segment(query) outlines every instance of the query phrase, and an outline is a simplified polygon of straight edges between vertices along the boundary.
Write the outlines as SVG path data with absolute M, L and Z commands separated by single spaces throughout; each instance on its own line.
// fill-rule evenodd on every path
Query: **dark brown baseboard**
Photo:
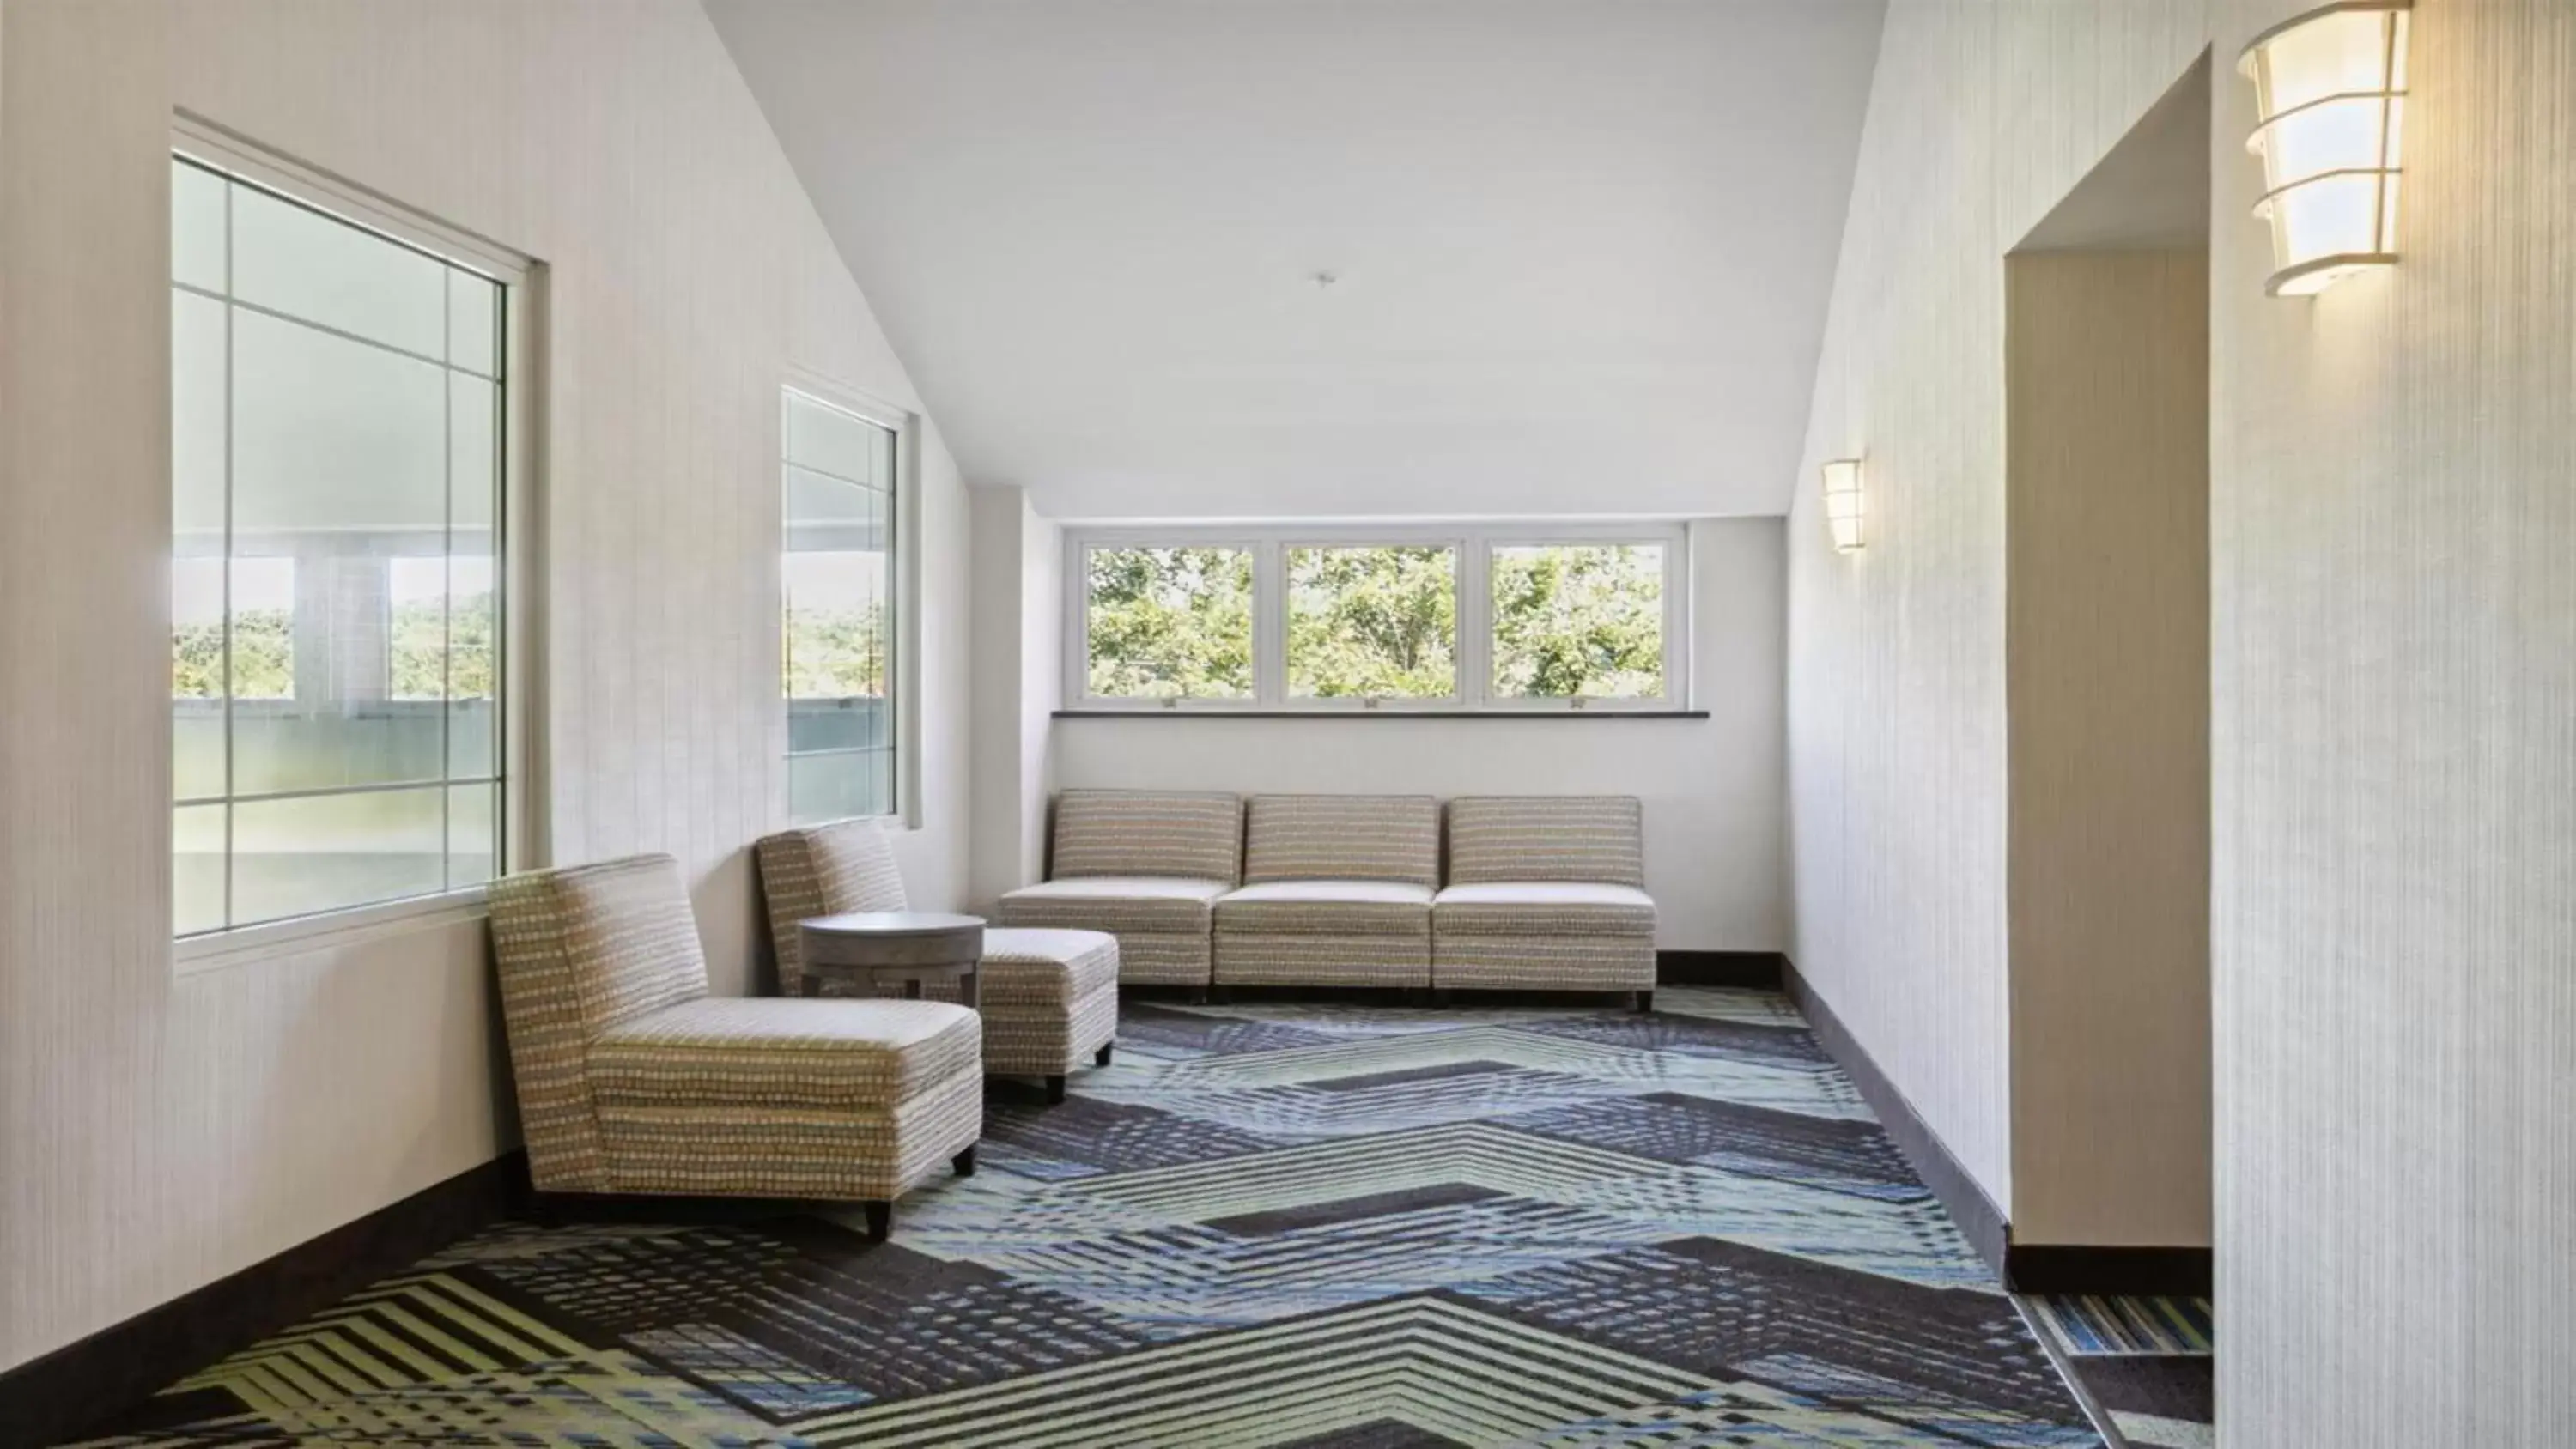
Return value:
M 1783 986 L 1787 964 L 1785 955 L 1776 952 L 1691 950 L 1657 950 L 1657 980 L 1660 985 L 1698 985 L 1778 990 Z
M 2016 1243 L 2005 1211 L 1987 1196 L 1814 989 L 1789 964 L 1782 982 L 1828 1053 L 1850 1076 L 1908 1163 L 1950 1213 L 1970 1243 L 2010 1291 L 2035 1294 L 2095 1294 L 2155 1296 L 2206 1296 L 2212 1289 L 2212 1252 L 2207 1248 L 2032 1244 Z
M 174 1380 L 255 1343 L 505 1216 L 526 1195 L 527 1165 L 523 1151 L 514 1151 L 114 1326 L 0 1374 L 0 1449 L 20 1449 L 68 1439 L 125 1414 Z
M 1973 1248 L 2002 1278 L 2009 1244 L 2008 1222 L 2002 1209 L 1989 1198 L 1824 1001 L 1791 965 L 1784 971 L 1784 986 L 1828 1053 L 1852 1077 L 1864 1099 L 1914 1171 L 1945 1206 Z
M 2007 1287 L 2020 1293 L 2207 1297 L 2213 1288 L 2213 1254 L 2209 1248 L 2174 1247 L 2026 1244 L 2015 1242 L 2008 1247 L 2005 1270 Z

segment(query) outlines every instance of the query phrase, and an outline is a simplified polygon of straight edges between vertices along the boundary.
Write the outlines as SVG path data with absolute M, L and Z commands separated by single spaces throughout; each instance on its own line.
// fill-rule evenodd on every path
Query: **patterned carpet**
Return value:
M 1282 1445 L 1305 1449 L 1401 1449 L 1445 1445 L 2059 1446 L 2100 1443 L 2027 1326 L 1783 999 L 1769 993 L 1666 989 L 1653 1016 L 1586 1008 L 1424 1011 L 1306 1004 L 1126 1007 L 1115 1066 L 1079 1075 L 1065 1105 L 997 1083 L 976 1177 L 938 1180 L 898 1206 L 893 1241 L 871 1248 L 850 1217 L 782 1215 L 698 1225 L 501 1226 L 168 1390 L 108 1442 L 133 1445 Z
M 2213 1449 L 2216 1442 L 2211 1304 L 2203 1298 L 2040 1297 L 2020 1300 L 2070 1375 L 2106 1423 L 2104 1433 L 2123 1449 Z

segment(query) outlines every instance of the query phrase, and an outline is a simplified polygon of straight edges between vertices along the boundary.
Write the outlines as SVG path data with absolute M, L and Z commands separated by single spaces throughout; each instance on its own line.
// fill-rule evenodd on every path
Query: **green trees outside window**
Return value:
M 233 622 L 232 697 L 239 699 L 289 699 L 293 697 L 293 648 L 291 616 L 285 610 L 253 610 L 236 614 Z M 224 625 L 219 619 L 205 622 L 181 622 L 174 625 L 173 698 L 213 700 L 224 698 Z
M 1301 698 L 1448 698 L 1457 694 L 1456 550 L 1440 546 L 1296 547 L 1288 550 L 1287 658 L 1289 694 Z
M 1527 541 L 1464 524 L 1453 538 L 1337 542 L 1275 541 L 1075 542 L 1084 643 L 1076 698 L 1098 701 L 1143 700 L 1309 705 L 1425 702 L 1471 708 L 1619 702 L 1643 706 L 1676 702 L 1683 689 L 1674 653 L 1684 642 L 1667 636 L 1670 577 L 1686 535 L 1676 527 L 1662 540 Z
M 856 608 L 789 607 L 784 631 L 786 694 L 792 700 L 883 699 L 887 694 L 890 627 L 886 605 L 878 600 Z
M 1089 549 L 1085 576 L 1089 646 L 1087 693 L 1102 698 L 1250 698 L 1254 692 L 1253 558 L 1247 549 L 1220 547 L 1141 547 Z
M 1531 698 L 1653 698 L 1664 694 L 1664 550 L 1654 544 L 1496 546 L 1491 553 L 1494 685 L 1497 696 Z

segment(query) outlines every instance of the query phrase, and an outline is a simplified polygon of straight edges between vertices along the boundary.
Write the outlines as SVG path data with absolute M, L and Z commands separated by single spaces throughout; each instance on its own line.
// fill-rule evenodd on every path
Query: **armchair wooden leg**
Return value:
M 1050 1105 L 1061 1104 L 1067 1097 L 1067 1077 L 1060 1074 L 1045 1077 L 1047 1101 Z
M 974 1176 L 976 1164 L 976 1147 L 970 1145 L 952 1158 L 952 1165 L 956 1176 L 963 1178 Z
M 864 1204 L 869 1241 L 879 1243 L 886 1242 L 890 1234 L 892 1202 L 888 1201 L 869 1201 Z
M 1095 1065 L 1101 1067 L 1108 1067 L 1112 1062 L 1115 1041 L 1101 1045 L 1095 1054 Z
M 1653 1009 L 1653 1000 L 1654 992 L 1650 990 L 1635 992 L 1635 1010 L 1640 1013 L 1651 1013 Z

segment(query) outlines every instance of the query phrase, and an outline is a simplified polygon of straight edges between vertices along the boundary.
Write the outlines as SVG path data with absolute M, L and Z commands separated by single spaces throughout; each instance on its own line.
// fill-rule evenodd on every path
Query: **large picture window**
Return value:
M 467 889 L 493 878 L 506 858 L 501 653 L 508 319 L 516 272 L 377 227 L 369 213 L 212 151 L 173 157 L 172 196 L 174 931 L 181 937 Z
M 1687 707 L 1687 529 L 1681 524 L 1616 527 L 1498 524 L 1425 529 L 1346 526 L 1077 531 L 1069 539 L 1067 699 L 1073 709 L 1474 711 L 1675 710 Z
M 899 428 L 791 387 L 783 402 L 784 540 L 782 556 L 783 689 L 788 713 L 788 783 L 790 816 L 798 824 L 845 817 L 893 815 L 898 810 L 897 619 Z

